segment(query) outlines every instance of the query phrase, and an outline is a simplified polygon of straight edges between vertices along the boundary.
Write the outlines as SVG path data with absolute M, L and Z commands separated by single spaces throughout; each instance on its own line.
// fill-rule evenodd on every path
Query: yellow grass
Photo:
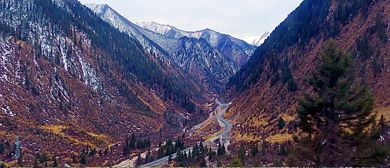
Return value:
M 256 119 L 252 121 L 255 123 L 252 124 L 251 122 L 250 126 L 255 126 L 259 127 L 260 125 L 260 127 L 268 125 L 268 122 L 264 120 L 267 118 L 263 119 Z
M 12 167 L 16 165 L 17 165 L 17 160 L 13 160 L 15 161 L 11 161 L 7 163 L 8 162 L 3 162 L 4 166 L 7 167 Z
M 150 108 L 152 109 L 154 108 L 152 106 L 143 99 L 141 99 L 143 98 L 138 95 L 137 98 L 139 99 L 146 105 Z M 153 110 L 153 111 L 154 111 L 155 110 Z
M 143 99 L 141 96 L 137 95 L 138 100 L 139 99 L 153 111 L 157 113 L 162 114 L 166 111 L 166 108 L 163 102 L 154 95 L 153 97 L 154 101 L 156 101 L 158 106 L 157 107 L 153 106 Z
M 102 164 L 105 165 L 110 161 L 108 160 L 104 160 L 106 161 Z
M 219 131 L 215 132 L 213 135 L 206 139 L 208 140 L 212 138 L 217 136 L 219 134 L 223 132 L 226 127 L 222 127 Z M 207 136 L 206 135 L 206 137 L 207 137 Z
M 210 107 L 215 103 L 213 102 L 211 103 L 206 105 L 206 107 Z
M 293 135 L 291 134 L 277 134 L 272 136 L 271 136 L 266 139 L 269 142 L 274 143 L 279 142 L 277 143 L 282 143 L 286 141 L 287 140 L 292 140 Z
M 94 133 L 88 132 L 86 133 L 89 134 L 89 135 L 94 137 L 98 139 L 108 139 L 108 137 L 107 136 L 102 134 L 100 135 Z
M 227 111 L 222 115 L 225 119 L 228 118 L 232 117 L 235 113 L 234 112 L 238 111 L 236 110 L 236 106 L 234 106 L 230 109 L 227 110 L 229 111 Z
M 77 144 L 89 145 L 90 146 L 94 148 L 95 147 L 97 147 L 94 144 L 86 142 L 85 140 L 81 141 L 78 139 L 72 136 L 66 134 L 62 132 L 63 130 L 68 128 L 67 126 L 59 125 L 45 125 L 40 127 L 42 129 L 48 130 L 63 137 L 65 137 L 72 141 L 73 141 Z M 87 133 L 87 134 L 93 137 L 94 137 L 99 140 L 103 141 L 107 144 L 109 144 L 109 137 L 105 135 L 100 135 L 93 133 L 84 131 Z
M 207 139 L 205 140 L 207 141 L 215 137 L 216 137 L 217 134 L 214 134 L 214 135 L 210 137 Z
M 210 121 L 202 125 L 199 130 L 203 130 L 205 128 L 209 125 L 210 125 L 211 121 L 210 119 Z
M 49 130 L 56 134 L 61 134 L 63 130 L 68 128 L 68 127 L 61 125 L 45 125 L 40 127 L 42 128 L 40 129 L 44 129 Z
M 295 116 L 291 116 L 286 114 L 282 114 L 282 116 L 281 116 L 286 123 L 288 123 L 290 121 L 295 119 Z
M 173 167 L 175 163 L 173 162 L 169 164 L 169 167 Z
M 373 110 L 378 112 L 376 118 L 377 121 L 380 119 L 382 114 L 383 114 L 383 115 L 387 122 L 388 121 L 390 120 L 390 107 L 380 107 Z
M 237 142 L 242 141 L 248 141 L 255 140 L 255 138 L 254 140 L 252 135 L 250 139 L 249 136 L 246 134 L 245 134 L 241 136 L 241 134 L 236 134 L 234 138 L 232 139 L 235 139 Z

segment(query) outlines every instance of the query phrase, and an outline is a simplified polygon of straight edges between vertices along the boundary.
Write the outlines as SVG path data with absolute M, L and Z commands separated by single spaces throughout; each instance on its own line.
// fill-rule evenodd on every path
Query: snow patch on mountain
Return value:
M 169 31 L 173 29 L 173 27 L 169 25 L 160 24 L 160 23 L 146 21 L 135 19 L 126 18 L 129 20 L 129 21 L 143 28 L 154 32 L 157 33 L 164 35 L 168 33 Z
M 247 61 L 255 49 L 255 46 L 251 45 L 240 39 L 235 38 L 229 35 L 220 33 L 216 31 L 207 28 L 202 30 L 194 31 L 187 31 L 181 30 L 173 26 L 150 21 L 146 21 L 130 18 L 120 14 L 107 5 L 89 4 L 84 3 L 84 5 L 92 10 L 98 16 L 119 30 L 138 40 L 143 45 L 144 49 L 157 58 L 169 64 L 173 63 L 184 69 L 184 70 L 197 78 L 203 83 L 207 80 L 218 81 L 219 85 L 223 85 L 223 83 Z M 210 79 L 206 77 L 211 77 Z
M 263 34 L 258 36 L 247 37 L 243 37 L 242 40 L 243 40 L 249 44 L 256 46 L 259 46 L 264 43 L 265 40 L 269 37 L 270 33 L 268 31 Z

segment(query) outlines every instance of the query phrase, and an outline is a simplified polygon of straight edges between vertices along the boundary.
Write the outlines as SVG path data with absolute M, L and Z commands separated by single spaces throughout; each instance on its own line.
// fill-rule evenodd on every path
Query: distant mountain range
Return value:
M 234 74 L 249 58 L 255 49 L 255 46 L 249 44 L 244 41 L 225 34 L 220 33 L 210 29 L 206 29 L 198 31 L 192 32 L 180 30 L 173 26 L 161 24 L 154 22 L 143 21 L 134 19 L 129 19 L 124 17 L 109 6 L 105 4 L 84 4 L 104 20 L 121 31 L 126 33 L 140 41 L 145 49 L 160 59 L 170 64 L 175 64 L 181 67 L 187 72 L 193 76 L 206 87 L 215 92 L 220 92 L 226 83 L 228 78 Z

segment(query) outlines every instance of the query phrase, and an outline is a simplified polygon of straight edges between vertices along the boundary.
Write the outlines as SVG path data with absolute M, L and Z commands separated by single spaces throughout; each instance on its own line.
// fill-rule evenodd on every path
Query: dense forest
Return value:
M 299 7 L 289 14 L 289 16 L 280 24 L 276 28 L 260 47 L 258 47 L 253 55 L 250 59 L 234 76 L 229 79 L 229 83 L 227 85 L 227 89 L 234 87 L 236 91 L 242 91 L 246 89 L 257 82 L 264 70 L 265 65 L 269 63 L 274 74 L 270 74 L 270 76 L 274 76 L 270 80 L 274 83 L 283 77 L 283 83 L 290 83 L 291 91 L 295 91 L 295 85 L 291 75 L 289 75 L 288 69 L 283 68 L 290 63 L 285 52 L 287 52 L 287 48 L 295 45 L 299 48 L 304 48 L 313 37 L 327 39 L 336 37 L 340 32 L 341 27 L 351 21 L 361 12 L 364 20 L 367 17 L 368 7 L 373 1 L 369 0 L 357 0 L 351 1 L 343 0 L 339 2 L 339 5 L 336 11 L 329 10 L 331 4 L 331 0 L 306 0 L 301 3 Z M 377 31 L 381 32 L 381 36 L 386 36 L 383 32 L 384 25 L 378 20 L 378 26 L 373 28 L 373 32 Z M 285 61 L 279 61 L 280 57 L 284 57 Z M 281 70 L 283 73 L 279 75 L 278 70 Z M 329 16 L 333 16 L 333 19 L 329 19 Z M 387 37 L 381 37 L 384 39 Z

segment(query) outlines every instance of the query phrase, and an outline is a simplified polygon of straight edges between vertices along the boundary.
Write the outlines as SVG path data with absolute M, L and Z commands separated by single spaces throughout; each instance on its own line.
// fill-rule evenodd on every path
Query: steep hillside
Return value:
M 180 62 L 179 66 L 184 68 L 184 72 L 185 71 L 191 74 L 198 79 L 202 83 L 208 84 L 210 86 L 214 86 L 214 88 L 207 88 L 210 90 L 219 89 L 224 87 L 223 84 L 227 81 L 227 77 L 233 75 L 236 66 L 232 65 L 230 59 L 222 56 L 218 49 L 213 48 L 204 38 L 199 40 L 193 37 L 189 38 L 185 36 L 178 40 L 179 43 L 177 49 L 177 53 L 173 57 L 174 60 L 178 60 Z M 220 74 L 217 76 L 212 74 Z
M 117 28 L 121 31 L 126 33 L 135 38 L 143 45 L 144 49 L 148 51 L 153 55 L 164 61 L 168 62 L 171 61 L 168 53 L 156 43 L 151 40 L 147 37 L 144 34 L 143 30 L 138 26 L 129 21 L 121 15 L 114 10 L 109 6 L 105 4 L 99 5 L 101 4 L 84 4 L 85 6 L 89 8 L 96 13 L 96 15 L 100 17 L 104 20 L 109 23 L 116 28 Z
M 102 20 L 77 1 L 69 0 L 2 0 L 0 4 L 1 9 L 0 14 L 1 21 L 0 28 L 0 128 L 0 157 L 6 166 L 32 166 L 36 158 L 40 161 L 39 165 L 53 166 L 52 157 L 62 166 L 66 163 L 75 166 L 108 166 L 117 161 L 122 155 L 119 146 L 126 136 L 133 133 L 138 137 L 146 138 L 151 137 L 158 138 L 169 130 L 173 133 L 187 126 L 185 120 L 202 117 L 202 106 L 207 100 L 201 88 L 189 77 L 179 69 L 163 62 L 146 52 L 137 40 L 119 31 Z M 19 136 L 19 148 L 12 145 Z M 85 159 L 85 155 L 89 155 L 84 164 L 81 160 Z
M 186 32 L 169 25 L 164 25 L 153 22 L 149 22 L 125 18 L 119 14 L 107 5 L 84 4 L 96 13 L 101 18 L 120 30 L 138 39 L 145 48 L 153 55 L 155 55 L 160 59 L 174 66 L 177 66 L 182 68 L 191 75 L 202 85 L 209 91 L 219 93 L 226 83 L 228 78 L 234 74 L 247 60 L 254 50 L 254 46 L 248 44 L 241 40 L 232 37 L 228 35 L 221 34 L 209 29 L 193 32 Z M 192 39 L 190 40 L 185 40 L 186 45 L 192 45 L 191 49 L 187 49 L 183 48 L 183 39 Z
M 344 52 L 351 54 L 357 64 L 359 80 L 368 85 L 375 97 L 375 110 L 379 112 L 378 117 L 382 114 L 389 120 L 390 95 L 386 94 L 390 89 L 389 83 L 390 75 L 389 65 L 390 45 L 389 40 L 390 2 L 385 0 L 343 0 L 337 1 L 325 0 L 304 0 L 301 5 L 288 16 L 272 33 L 262 46 L 258 47 L 248 62 L 229 81 L 226 94 L 234 100 L 226 116 L 234 123 L 233 139 L 238 140 L 253 141 L 266 139 L 271 142 L 281 142 L 287 139 L 291 139 L 292 135 L 297 129 L 296 110 L 298 103 L 298 99 L 302 97 L 302 92 L 310 91 L 307 79 L 312 73 L 317 64 L 325 43 L 332 37 Z M 281 117 L 286 124 L 283 129 L 278 129 L 278 124 Z

